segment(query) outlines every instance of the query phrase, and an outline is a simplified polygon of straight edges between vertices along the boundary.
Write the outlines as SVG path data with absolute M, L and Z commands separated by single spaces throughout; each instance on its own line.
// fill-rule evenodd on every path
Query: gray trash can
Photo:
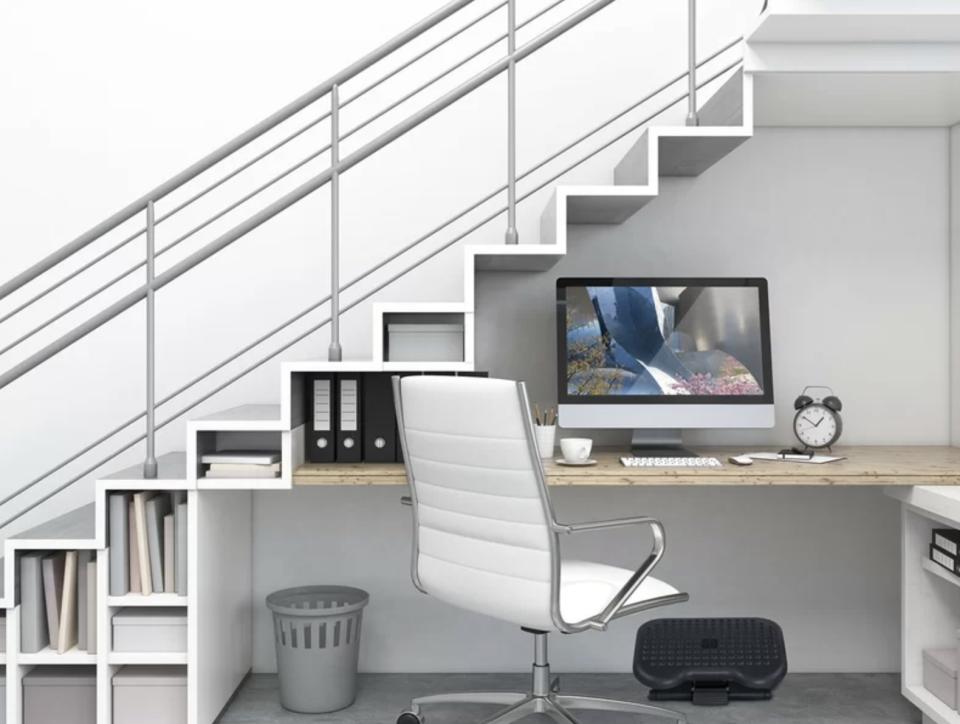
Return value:
M 369 600 L 369 594 L 361 589 L 339 586 L 312 586 L 282 590 L 270 594 L 265 601 L 273 614 L 275 640 L 279 674 L 281 705 L 286 709 L 301 713 L 322 713 L 342 709 L 353 703 L 356 693 L 356 680 L 362 613 Z

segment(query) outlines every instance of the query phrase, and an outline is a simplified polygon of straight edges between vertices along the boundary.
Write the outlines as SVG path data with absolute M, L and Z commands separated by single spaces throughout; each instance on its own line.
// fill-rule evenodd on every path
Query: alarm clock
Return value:
M 843 404 L 830 387 L 816 386 L 807 386 L 793 403 L 796 411 L 793 423 L 794 434 L 806 449 L 830 449 L 840 437 L 842 430 L 842 419 L 840 413 Z M 821 398 L 816 398 L 806 393 L 811 390 L 827 390 L 829 394 Z

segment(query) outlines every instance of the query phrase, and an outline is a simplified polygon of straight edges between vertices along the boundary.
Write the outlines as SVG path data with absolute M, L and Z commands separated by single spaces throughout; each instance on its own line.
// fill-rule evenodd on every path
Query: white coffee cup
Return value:
M 588 438 L 565 438 L 560 441 L 560 445 L 563 457 L 566 462 L 577 463 L 588 460 L 592 447 L 592 440 Z

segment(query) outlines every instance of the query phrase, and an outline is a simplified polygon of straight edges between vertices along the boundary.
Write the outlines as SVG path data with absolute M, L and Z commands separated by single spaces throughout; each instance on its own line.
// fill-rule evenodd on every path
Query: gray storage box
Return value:
M 23 724 L 96 724 L 96 683 L 95 666 L 38 666 L 23 676 Z
M 953 709 L 957 709 L 957 647 L 937 649 L 927 649 L 923 651 L 923 685 L 931 693 Z
M 187 674 L 185 666 L 123 666 L 112 678 L 113 724 L 185 724 L 187 720 Z
M 6 684 L 5 673 L 0 672 L 0 724 L 6 724 Z
M 464 360 L 464 328 L 462 324 L 437 323 L 431 324 L 389 323 L 387 327 L 388 333 L 388 343 L 387 352 L 388 360 L 392 362 L 456 362 Z
M 187 614 L 185 608 L 130 607 L 119 610 L 114 616 L 112 620 L 113 652 L 187 652 Z
M 7 622 L 5 614 L 4 616 L 0 617 L 0 652 L 6 652 L 6 642 Z

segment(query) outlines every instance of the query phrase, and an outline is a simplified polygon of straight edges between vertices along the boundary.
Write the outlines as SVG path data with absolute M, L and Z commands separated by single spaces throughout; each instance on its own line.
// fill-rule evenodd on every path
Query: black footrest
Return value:
M 716 618 L 712 619 L 658 619 L 644 624 L 637 632 L 634 660 L 634 674 L 641 683 L 650 688 L 650 699 L 658 701 L 685 700 L 704 705 L 722 705 L 731 700 L 762 700 L 771 698 L 773 691 L 786 675 L 787 663 L 782 631 L 774 621 L 756 618 Z

